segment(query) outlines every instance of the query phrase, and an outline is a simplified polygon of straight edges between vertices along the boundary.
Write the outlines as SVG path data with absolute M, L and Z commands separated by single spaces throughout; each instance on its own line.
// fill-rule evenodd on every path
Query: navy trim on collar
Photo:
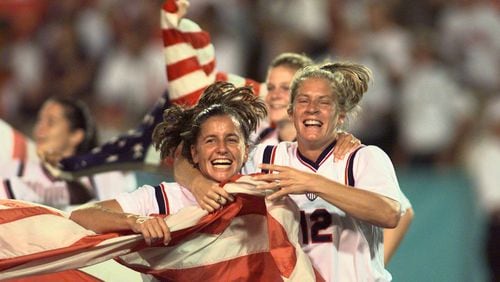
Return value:
M 297 149 L 298 157 L 303 161 L 308 164 L 316 170 L 320 168 L 319 167 L 322 162 L 327 156 L 331 150 L 333 150 L 334 147 L 337 141 L 335 139 L 331 144 L 326 147 L 315 162 L 309 159 L 302 155 L 298 148 Z

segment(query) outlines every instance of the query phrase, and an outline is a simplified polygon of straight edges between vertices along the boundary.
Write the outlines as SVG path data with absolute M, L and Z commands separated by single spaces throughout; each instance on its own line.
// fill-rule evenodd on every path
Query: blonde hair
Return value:
M 329 84 L 335 99 L 335 105 L 338 111 L 346 115 L 351 114 L 355 114 L 359 109 L 358 105 L 364 94 L 368 90 L 368 86 L 373 76 L 371 70 L 364 65 L 346 62 L 338 62 L 334 63 L 327 63 L 320 65 L 309 66 L 302 69 L 297 72 L 291 84 L 291 108 L 298 93 L 297 92 L 302 83 L 307 80 L 313 78 L 325 79 Z

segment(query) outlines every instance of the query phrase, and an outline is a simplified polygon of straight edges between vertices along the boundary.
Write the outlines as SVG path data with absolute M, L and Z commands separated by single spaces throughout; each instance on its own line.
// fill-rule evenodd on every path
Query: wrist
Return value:
M 140 217 L 138 215 L 128 214 L 126 216 L 126 224 L 130 230 L 134 230 L 134 228 L 136 224 Z

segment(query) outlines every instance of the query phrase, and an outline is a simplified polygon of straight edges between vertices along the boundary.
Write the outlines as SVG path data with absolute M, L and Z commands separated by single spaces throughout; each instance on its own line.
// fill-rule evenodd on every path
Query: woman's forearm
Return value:
M 384 228 L 393 228 L 397 226 L 400 218 L 400 206 L 398 202 L 388 198 L 369 191 L 354 188 L 323 178 L 324 183 L 318 185 L 314 192 L 324 199 L 350 215 L 356 218 Z
M 73 211 L 69 218 L 84 227 L 98 233 L 104 233 L 109 232 L 131 230 L 131 222 L 137 220 L 138 216 L 130 214 L 124 213 L 116 200 L 106 201 L 87 205 Z
M 401 218 L 396 228 L 392 229 L 384 229 L 384 264 L 387 265 L 399 246 L 410 226 L 414 216 L 414 212 L 412 208 L 408 208 L 405 214 Z

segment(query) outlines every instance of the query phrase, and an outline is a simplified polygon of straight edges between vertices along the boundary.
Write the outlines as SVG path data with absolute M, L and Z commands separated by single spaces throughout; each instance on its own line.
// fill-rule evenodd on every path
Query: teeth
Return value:
M 305 120 L 304 123 L 306 126 L 321 126 L 322 124 L 322 122 L 315 120 Z
M 212 165 L 231 165 L 232 163 L 232 161 L 227 159 L 217 159 L 212 161 Z

